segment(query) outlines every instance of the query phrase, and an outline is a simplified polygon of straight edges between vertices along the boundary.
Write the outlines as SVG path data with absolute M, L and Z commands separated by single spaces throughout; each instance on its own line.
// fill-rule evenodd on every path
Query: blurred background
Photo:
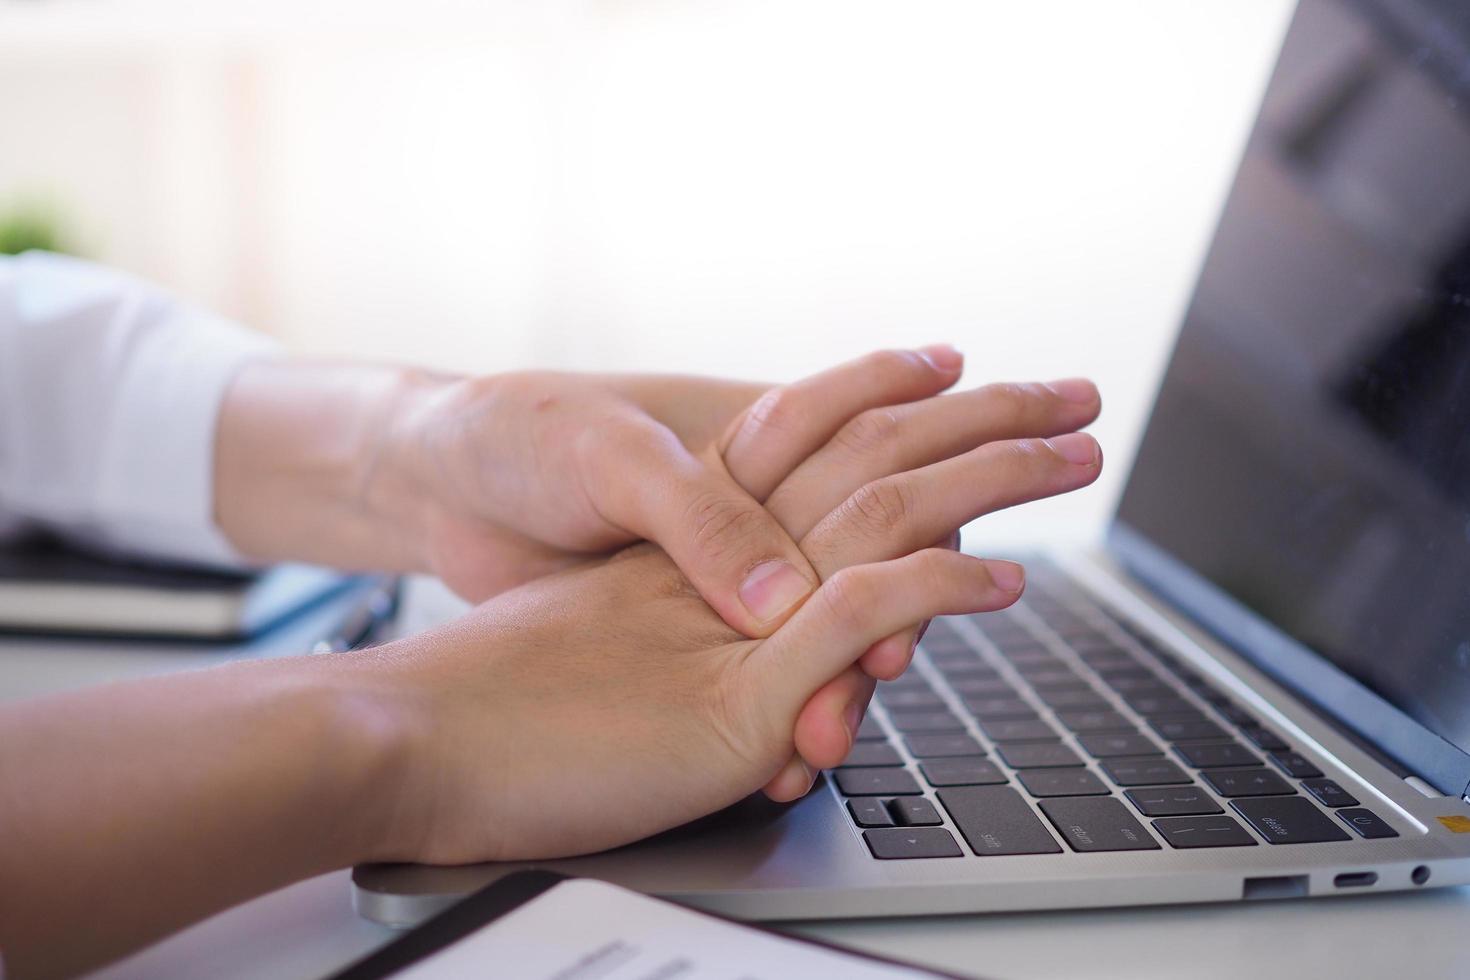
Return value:
M 247 5 L 194 0 L 0 0 L 0 244 L 46 244 L 132 270 L 310 353 L 404 360 L 464 371 L 495 372 L 533 366 L 593 370 L 686 371 L 785 381 L 872 348 L 950 340 L 969 355 L 969 382 L 1089 375 L 1101 383 L 1107 408 L 1097 430 L 1110 462 L 1099 489 L 987 521 L 966 536 L 969 544 L 1092 535 L 1110 511 L 1289 13 L 1287 0 L 1054 0 L 1044 5 L 952 0 L 412 0 L 257 0 Z

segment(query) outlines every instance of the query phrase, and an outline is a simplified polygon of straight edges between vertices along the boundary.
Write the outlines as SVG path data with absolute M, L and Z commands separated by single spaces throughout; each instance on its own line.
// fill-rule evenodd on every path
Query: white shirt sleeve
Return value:
M 272 342 L 231 322 L 187 306 L 138 279 L 90 263 L 43 253 L 0 258 L 0 538 L 28 527 L 44 528 L 93 549 L 209 565 L 237 565 L 238 558 L 213 522 L 213 451 L 217 418 L 227 384 L 247 361 L 275 354 Z

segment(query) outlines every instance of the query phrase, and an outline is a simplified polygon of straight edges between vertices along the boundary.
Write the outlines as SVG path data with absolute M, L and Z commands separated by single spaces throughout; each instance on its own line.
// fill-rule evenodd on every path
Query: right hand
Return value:
M 723 443 L 724 460 L 733 478 L 765 505 L 777 522 L 795 539 L 821 580 L 843 566 L 833 542 L 860 532 L 875 542 L 903 543 L 899 528 L 924 508 L 935 536 L 926 543 L 957 548 L 960 527 L 979 516 L 1038 496 L 1064 492 L 1093 481 L 1101 469 L 1101 452 L 1092 437 L 1074 431 L 1094 421 L 1102 407 L 1094 384 L 1079 378 L 1040 384 L 995 384 L 918 401 L 900 400 L 904 367 L 893 352 L 880 352 L 764 395 L 759 410 L 747 413 Z M 796 754 L 765 789 L 774 800 L 792 800 L 809 790 L 817 769 L 835 766 L 846 756 L 877 679 L 893 679 L 907 667 L 925 624 L 914 624 L 876 642 L 856 663 L 819 690 L 797 719 Z M 1042 472 L 1035 464 L 1037 454 L 1073 464 L 1052 470 L 1044 492 L 1026 482 Z M 967 485 L 968 495 L 920 496 L 922 487 Z M 899 556 L 903 550 L 868 549 L 866 560 Z M 863 391 L 871 406 L 855 411 L 849 393 Z
M 1019 596 L 1024 572 L 1014 563 L 987 561 L 928 546 L 977 512 L 1081 487 L 1096 478 L 1099 462 L 1073 463 L 1038 440 L 983 449 L 903 474 L 907 507 L 876 523 L 861 506 L 830 506 L 830 481 L 814 479 L 785 495 L 789 519 L 814 525 L 799 536 L 825 579 L 813 596 L 768 639 L 746 639 L 722 622 L 663 551 L 646 544 L 507 592 L 441 630 L 325 663 L 377 718 L 403 734 L 400 763 L 382 795 L 373 859 L 444 863 L 553 857 L 599 850 L 650 835 L 727 806 L 769 782 L 790 760 L 799 717 L 812 697 L 854 665 L 871 645 L 933 616 L 1001 609 Z

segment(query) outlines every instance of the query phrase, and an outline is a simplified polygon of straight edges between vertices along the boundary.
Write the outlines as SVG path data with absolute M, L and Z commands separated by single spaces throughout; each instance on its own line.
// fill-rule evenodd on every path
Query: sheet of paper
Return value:
M 935 976 L 928 972 L 869 960 L 713 918 L 603 882 L 575 878 L 560 883 L 532 901 L 406 969 L 399 976 L 416 980 L 462 980 L 513 977 L 523 980 L 773 980 L 793 977 L 853 980 L 916 980 Z

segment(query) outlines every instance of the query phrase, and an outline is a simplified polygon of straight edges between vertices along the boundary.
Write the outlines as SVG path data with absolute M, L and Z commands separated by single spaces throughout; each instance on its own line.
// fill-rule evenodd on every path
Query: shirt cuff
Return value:
M 108 424 L 93 512 L 104 516 L 105 538 L 111 547 L 160 558 L 210 565 L 237 566 L 245 564 L 216 525 L 214 514 L 214 448 L 221 406 L 227 389 L 237 372 L 251 361 L 280 355 L 278 345 L 225 319 L 177 305 L 156 328 L 130 333 L 120 389 Z

